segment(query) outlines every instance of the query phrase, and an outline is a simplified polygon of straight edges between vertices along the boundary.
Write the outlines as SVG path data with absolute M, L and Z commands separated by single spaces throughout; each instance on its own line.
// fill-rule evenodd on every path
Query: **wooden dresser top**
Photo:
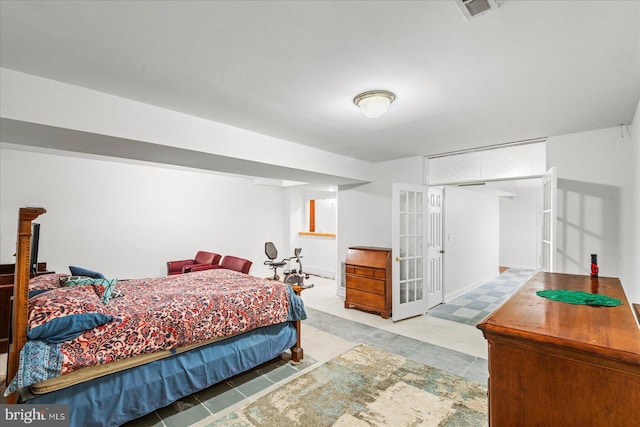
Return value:
M 356 247 L 349 247 L 345 261 L 346 264 L 353 265 L 376 268 L 385 268 L 390 260 L 391 249 L 387 248 L 371 247 L 360 246 Z
M 517 291 L 512 297 L 477 326 L 486 335 L 498 335 L 518 339 L 522 339 L 561 347 L 640 366 L 640 329 L 637 324 L 630 304 L 618 279 L 554 273 L 538 273 Z M 569 304 L 551 300 L 536 295 L 536 291 L 545 289 L 562 289 L 597 293 L 622 300 L 623 305 L 615 307 L 601 307 Z

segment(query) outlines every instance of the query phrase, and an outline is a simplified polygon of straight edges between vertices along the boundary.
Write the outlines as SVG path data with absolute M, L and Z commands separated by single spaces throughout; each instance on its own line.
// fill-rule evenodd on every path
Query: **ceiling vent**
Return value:
M 498 8 L 499 6 L 497 0 L 454 0 L 459 9 L 466 20 L 470 20 L 478 17 Z

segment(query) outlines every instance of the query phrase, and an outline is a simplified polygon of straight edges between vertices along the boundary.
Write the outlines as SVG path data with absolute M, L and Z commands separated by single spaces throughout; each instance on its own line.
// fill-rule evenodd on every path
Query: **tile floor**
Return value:
M 286 353 L 283 359 L 266 364 L 258 369 L 238 376 L 187 397 L 173 404 L 126 424 L 126 426 L 206 426 L 214 420 L 245 405 L 320 364 L 346 351 L 358 343 L 365 343 L 482 383 L 488 378 L 486 342 L 473 321 L 479 314 L 460 316 L 464 311 L 453 314 L 462 308 L 473 310 L 486 311 L 498 302 L 488 300 L 499 296 L 491 293 L 502 292 L 508 297 L 514 290 L 515 279 L 502 274 L 498 279 L 474 290 L 476 297 L 489 296 L 486 306 L 475 308 L 468 303 L 457 305 L 462 301 L 456 301 L 456 310 L 441 305 L 443 314 L 418 316 L 398 322 L 355 309 L 345 309 L 342 298 L 336 296 L 336 285 L 334 280 L 316 277 L 307 280 L 315 287 L 302 292 L 309 316 L 303 323 L 302 338 L 305 360 L 299 365 L 290 364 Z
M 444 319 L 469 325 L 476 325 L 498 307 L 535 273 L 535 270 L 525 269 L 520 269 L 510 268 L 497 277 L 449 302 L 436 307 L 429 311 L 429 316 L 433 316 Z

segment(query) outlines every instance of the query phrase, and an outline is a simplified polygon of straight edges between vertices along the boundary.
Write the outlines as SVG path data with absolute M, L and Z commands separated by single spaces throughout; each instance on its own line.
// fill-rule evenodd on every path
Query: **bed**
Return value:
M 281 283 L 222 269 L 208 270 L 170 277 L 121 281 L 106 279 L 66 278 L 60 275 L 48 275 L 29 280 L 29 244 L 31 221 L 44 212 L 43 208 L 22 208 L 20 212 L 12 326 L 13 341 L 10 347 L 6 392 L 11 402 L 33 404 L 68 404 L 71 426 L 105 426 L 118 425 L 146 414 L 188 395 L 269 361 L 291 349 L 291 362 L 301 362 L 303 355 L 300 345 L 300 321 L 307 317 L 299 294 L 300 290 Z

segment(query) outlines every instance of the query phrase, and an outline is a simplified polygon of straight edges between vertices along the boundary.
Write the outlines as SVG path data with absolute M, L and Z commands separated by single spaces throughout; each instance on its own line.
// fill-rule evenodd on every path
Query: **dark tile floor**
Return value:
M 225 409 L 244 401 L 249 402 L 251 397 L 317 363 L 312 356 L 307 355 L 302 363 L 295 365 L 290 364 L 287 354 L 282 359 L 269 362 L 259 368 L 237 376 L 182 399 L 143 417 L 126 423 L 125 426 L 154 426 L 183 427 L 195 424 Z
M 243 401 L 249 402 L 253 396 L 317 363 L 312 355 L 306 355 L 303 364 L 294 366 L 289 363 L 287 358 L 267 364 L 259 369 L 241 375 L 197 393 L 139 419 L 129 422 L 125 426 L 188 426 L 203 420 Z M 355 343 L 365 343 L 405 357 L 481 383 L 486 383 L 488 376 L 487 360 L 393 333 L 316 310 L 307 307 L 309 318 L 304 322 L 304 326 L 315 328 L 342 339 Z M 331 342 L 325 344 L 330 346 Z

